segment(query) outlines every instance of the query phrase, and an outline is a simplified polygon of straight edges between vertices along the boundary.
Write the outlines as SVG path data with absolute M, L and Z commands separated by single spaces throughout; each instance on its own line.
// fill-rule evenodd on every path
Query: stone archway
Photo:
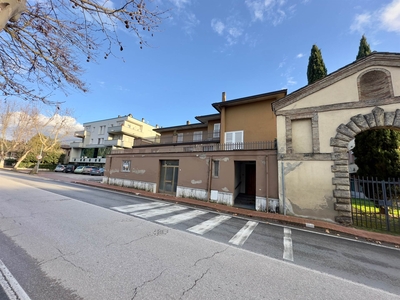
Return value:
M 398 109 L 394 112 L 385 112 L 381 107 L 375 107 L 371 113 L 364 115 L 360 114 L 350 118 L 350 122 L 346 124 L 342 124 L 336 129 L 337 133 L 335 137 L 331 139 L 330 144 L 333 148 L 332 157 L 333 162 L 332 169 L 333 177 L 332 182 L 334 186 L 333 196 L 336 201 L 335 204 L 335 209 L 339 215 L 335 218 L 337 222 L 347 225 L 352 224 L 351 205 L 351 198 L 349 177 L 347 148 L 350 141 L 359 133 L 371 129 L 378 129 L 382 128 L 393 129 L 395 128 L 400 129 L 400 109 Z

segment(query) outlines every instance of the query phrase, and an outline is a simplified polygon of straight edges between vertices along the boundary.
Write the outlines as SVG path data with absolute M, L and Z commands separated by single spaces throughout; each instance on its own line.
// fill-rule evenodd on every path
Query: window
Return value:
M 178 133 L 177 136 L 177 141 L 178 143 L 182 143 L 183 141 L 183 133 Z
M 309 119 L 304 119 L 292 120 L 292 145 L 293 153 L 313 153 L 313 149 L 312 128 L 312 122 L 311 118 Z
M 105 126 L 100 126 L 99 129 L 99 134 L 104 134 L 105 132 L 106 126 L 104 125 Z
M 220 165 L 218 160 L 213 160 L 213 164 L 212 168 L 213 168 L 212 172 L 212 176 L 216 178 L 218 178 L 219 174 L 219 167 Z
M 225 150 L 232 150 L 239 149 L 243 149 L 243 131 L 234 131 L 230 132 L 226 132 L 225 135 Z
M 122 163 L 122 172 L 130 172 L 131 161 L 129 160 L 123 160 Z
M 214 123 L 213 138 L 219 138 L 220 136 L 220 123 L 216 123 L 215 125 Z
M 195 142 L 202 141 L 202 131 L 196 131 L 198 132 L 194 132 L 193 135 L 193 141 Z
M 98 144 L 103 144 L 104 140 L 104 138 L 98 138 Z

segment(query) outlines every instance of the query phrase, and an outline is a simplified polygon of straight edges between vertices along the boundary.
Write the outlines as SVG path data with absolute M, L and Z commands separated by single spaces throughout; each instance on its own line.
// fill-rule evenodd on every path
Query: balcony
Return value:
M 73 148 L 82 148 L 84 147 L 83 142 L 72 142 L 71 144 L 70 142 L 70 147 Z
M 87 134 L 86 130 L 81 130 L 83 131 L 76 131 L 74 134 L 75 137 L 84 138 L 85 138 Z
M 156 153 L 173 153 L 196 152 L 201 152 L 224 151 L 236 151 L 263 150 L 276 150 L 277 148 L 276 141 L 259 141 L 257 142 L 235 143 L 228 143 L 224 144 L 216 143 L 190 143 L 179 145 L 180 144 L 169 145 L 155 144 L 148 146 L 135 147 L 131 149 L 118 149 L 112 150 L 111 154 L 133 154 Z
M 176 144 L 191 143 L 212 142 L 216 143 L 220 141 L 220 131 L 216 132 L 198 131 L 199 132 L 168 134 L 163 134 L 157 137 L 149 137 L 135 140 L 134 146 L 138 146 L 152 144 Z
M 107 131 L 109 134 L 113 135 L 118 134 L 122 134 L 134 137 L 138 137 L 143 138 L 146 134 L 140 129 L 142 128 L 130 128 L 124 125 L 119 125 L 121 126 L 113 126 L 108 128 Z
M 72 163 L 83 163 L 98 164 L 102 164 L 106 163 L 106 158 L 102 157 L 94 158 L 84 158 L 78 157 L 80 158 L 70 158 L 69 162 Z
M 108 146 L 124 148 L 132 148 L 132 143 L 128 143 L 123 141 L 119 139 L 115 139 L 111 140 L 104 140 L 103 145 Z

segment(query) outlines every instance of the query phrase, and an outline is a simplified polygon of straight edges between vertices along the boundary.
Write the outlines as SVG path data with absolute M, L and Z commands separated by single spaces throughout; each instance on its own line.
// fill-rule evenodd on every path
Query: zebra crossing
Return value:
M 110 209 L 128 214 L 145 219 L 159 218 L 153 221 L 161 224 L 170 226 L 185 222 L 210 213 L 206 211 L 190 208 L 178 205 L 158 202 L 153 202 L 149 203 L 145 203 L 128 205 L 122 206 L 110 207 Z M 203 235 L 211 231 L 231 219 L 233 217 L 226 215 L 218 215 L 186 229 L 188 231 L 195 234 Z M 250 236 L 258 224 L 258 222 L 248 221 L 229 241 L 229 243 L 238 246 L 243 245 Z M 164 217 L 162 216 L 172 214 L 172 216 Z

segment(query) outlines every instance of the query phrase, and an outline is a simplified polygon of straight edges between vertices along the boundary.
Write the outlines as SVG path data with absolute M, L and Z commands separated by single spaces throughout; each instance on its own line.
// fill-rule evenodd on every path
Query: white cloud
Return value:
M 223 37 L 226 41 L 226 45 L 229 46 L 233 45 L 238 43 L 239 39 L 244 33 L 244 26 L 242 22 L 240 22 L 236 16 L 230 16 L 224 21 L 218 20 L 220 19 L 214 18 L 211 22 L 211 26 L 214 31 L 219 35 Z
M 212 29 L 220 35 L 222 35 L 224 31 L 225 27 L 225 26 L 223 22 L 219 20 L 214 18 L 213 20 L 212 18 L 211 25 Z
M 168 0 L 172 3 L 179 9 L 183 9 L 187 4 L 190 4 L 190 0 Z
M 302 53 L 300 53 L 296 55 L 296 58 L 301 58 L 305 55 Z
M 379 10 L 369 12 L 365 12 L 361 14 L 357 14 L 354 18 L 353 22 L 350 27 L 350 31 L 359 33 L 364 34 L 367 30 L 371 29 L 375 31 L 379 30 L 392 32 L 396 32 L 400 33 L 400 0 L 394 0 L 388 4 L 384 6 Z
M 288 8 L 285 6 L 286 2 L 285 0 L 245 0 L 245 3 L 250 11 L 253 21 L 259 21 L 263 22 L 263 21 L 267 20 L 271 21 L 274 26 L 276 26 L 283 22 L 287 17 L 286 8 L 289 13 L 294 13 L 295 9 L 294 5 L 289 6 Z
M 372 17 L 370 13 L 363 13 L 365 14 L 360 14 L 356 15 L 352 24 L 350 27 L 351 32 L 353 32 L 364 33 L 367 28 L 370 27 Z
M 387 31 L 391 31 L 400 33 L 400 0 L 394 0 L 381 11 L 380 16 L 380 20 L 382 24 L 382 27 L 386 29 Z

